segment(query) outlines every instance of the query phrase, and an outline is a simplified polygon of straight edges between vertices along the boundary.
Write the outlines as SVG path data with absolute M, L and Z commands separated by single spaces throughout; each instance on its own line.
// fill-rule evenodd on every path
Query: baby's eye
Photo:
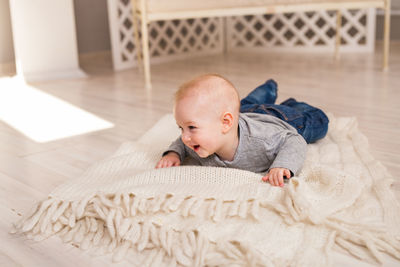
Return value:
M 189 126 L 187 127 L 191 130 L 196 129 L 196 127 L 194 126 Z

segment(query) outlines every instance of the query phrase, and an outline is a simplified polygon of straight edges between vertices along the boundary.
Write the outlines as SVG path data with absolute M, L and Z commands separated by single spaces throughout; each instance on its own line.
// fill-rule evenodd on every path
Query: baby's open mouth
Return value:
M 196 152 L 199 148 L 201 146 L 199 145 L 194 145 L 193 147 Z

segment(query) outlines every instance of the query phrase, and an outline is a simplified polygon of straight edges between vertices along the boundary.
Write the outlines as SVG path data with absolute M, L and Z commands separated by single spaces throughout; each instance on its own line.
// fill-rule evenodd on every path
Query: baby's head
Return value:
M 201 157 L 206 157 L 214 153 L 218 154 L 224 150 L 237 136 L 240 101 L 237 91 L 231 82 L 219 75 L 215 74 L 206 74 L 195 78 L 183 84 L 175 94 L 174 116 L 178 125 L 182 130 L 182 140 L 188 147 L 192 149 Z

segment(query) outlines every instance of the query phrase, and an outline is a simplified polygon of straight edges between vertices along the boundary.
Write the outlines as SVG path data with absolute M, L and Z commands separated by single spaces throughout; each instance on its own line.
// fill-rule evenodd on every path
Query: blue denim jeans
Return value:
M 255 113 L 268 114 L 280 118 L 295 128 L 299 134 L 303 136 L 307 143 L 312 143 L 324 137 L 328 130 L 329 119 L 323 111 L 304 102 L 299 102 L 292 98 L 288 99 L 278 105 L 274 103 L 277 97 L 277 83 L 273 80 L 268 80 L 268 81 L 256 88 L 246 97 L 241 100 L 240 112 L 245 113 Z

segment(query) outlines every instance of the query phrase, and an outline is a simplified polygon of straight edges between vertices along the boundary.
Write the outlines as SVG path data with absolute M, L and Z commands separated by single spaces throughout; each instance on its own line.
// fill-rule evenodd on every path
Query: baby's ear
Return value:
M 222 117 L 222 129 L 223 133 L 227 133 L 231 128 L 233 124 L 234 120 L 232 113 L 228 112 L 225 112 Z

